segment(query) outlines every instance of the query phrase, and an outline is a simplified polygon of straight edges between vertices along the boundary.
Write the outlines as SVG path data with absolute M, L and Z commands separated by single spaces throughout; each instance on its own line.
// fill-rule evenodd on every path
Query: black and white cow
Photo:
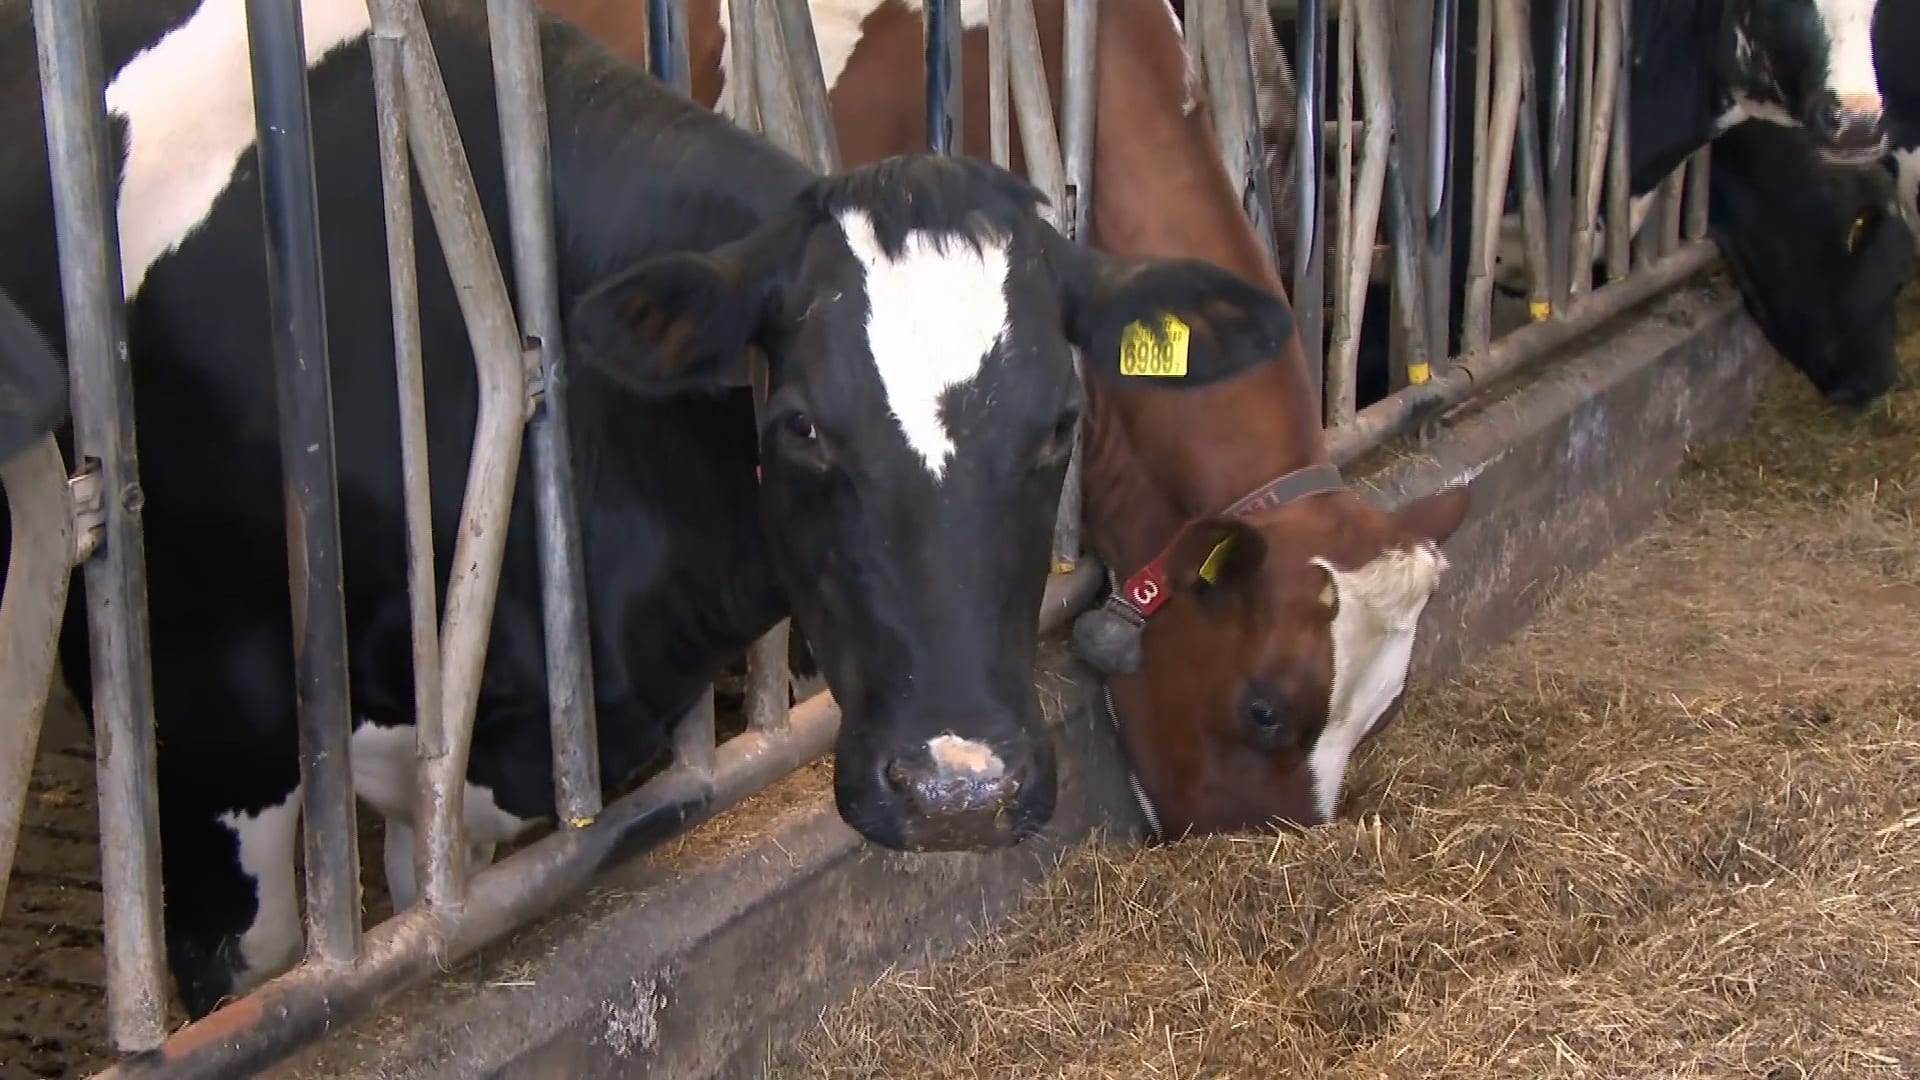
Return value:
M 1630 0 L 1629 143 L 1630 231 L 1637 233 L 1651 213 L 1658 184 L 1694 152 L 1738 129 L 1743 134 L 1724 162 L 1716 155 L 1711 173 L 1710 223 L 1747 303 L 1772 345 L 1833 400 L 1850 403 L 1873 399 L 1890 388 L 1895 365 L 1890 338 L 1882 348 L 1880 328 L 1891 334 L 1894 298 L 1912 270 L 1884 246 L 1906 231 L 1879 218 L 1894 205 L 1891 191 L 1856 173 L 1875 172 L 1888 144 L 1870 37 L 1877 0 Z M 1510 194 L 1497 271 L 1507 288 L 1524 281 L 1517 207 Z M 1551 59 L 1552 5 L 1535 4 L 1530 22 L 1537 79 L 1544 79 Z M 1469 200 L 1456 199 L 1455 289 L 1463 289 Z M 1467 191 L 1471 158 L 1455 156 L 1457 190 Z M 1543 139 L 1547 130 L 1547 94 L 1533 102 Z M 1463 64 L 1471 62 L 1477 47 L 1473 35 L 1462 32 Z M 1848 320 L 1847 349 L 1835 348 L 1839 320 Z M 1455 135 L 1470 129 L 1470 112 L 1458 111 Z M 1785 157 L 1769 163 L 1757 147 L 1771 147 Z M 1854 230 L 1856 219 L 1873 227 Z
M 1036 192 L 985 164 L 912 156 L 817 181 L 793 159 L 609 56 L 572 27 L 542 18 L 562 305 L 570 314 L 572 449 L 581 509 L 601 766 L 609 790 L 663 753 L 670 727 L 726 662 L 790 610 L 810 641 L 843 710 L 834 788 L 843 818 L 875 843 L 906 850 L 1014 844 L 1048 822 L 1056 794 L 1053 754 L 1030 682 L 1051 525 L 1082 396 L 1068 346 L 1080 346 L 1094 378 L 1118 378 L 1118 340 L 1129 323 L 1171 312 L 1190 325 L 1188 386 L 1212 382 L 1274 353 L 1292 325 L 1285 302 L 1205 263 L 1116 261 L 1061 241 L 1035 214 Z M 169 961 L 193 1016 L 287 966 L 300 948 L 293 861 L 299 802 L 286 545 L 246 33 L 238 0 L 105 0 L 101 16 L 145 508 Z M 358 792 L 389 822 L 388 879 L 410 896 L 413 716 L 398 424 L 365 0 L 304 0 L 331 355 Z M 519 479 L 468 774 L 466 829 L 479 861 L 553 811 L 531 476 Z M 0 168 L 0 283 L 63 349 L 49 186 L 26 4 L 0 10 L 0 132 L 15 151 Z M 476 380 L 456 297 L 416 192 L 435 541 L 443 596 L 474 427 Z M 509 257 L 502 168 L 483 8 L 478 0 L 428 0 L 428 21 L 497 251 Z M 77 605 L 67 618 L 64 667 L 88 700 L 85 622 Z M 770 395 L 760 428 L 744 383 L 745 357 L 757 347 L 769 358 Z
M 1827 398 L 1839 404 L 1864 404 L 1887 393 L 1897 384 L 1896 302 L 1915 271 L 1914 238 L 1901 214 L 1894 180 L 1880 167 L 1836 166 L 1823 160 L 1801 130 L 1749 120 L 1734 126 L 1715 140 L 1709 177 L 1709 226 L 1748 310 L 1770 343 Z
M 1916 238 L 1920 240 L 1920 68 L 1913 60 L 1920 52 L 1920 5 L 1905 3 L 1882 3 L 1874 22 L 1875 63 L 1884 97 L 1890 146 L 1890 164 L 1898 178 L 1901 210 Z

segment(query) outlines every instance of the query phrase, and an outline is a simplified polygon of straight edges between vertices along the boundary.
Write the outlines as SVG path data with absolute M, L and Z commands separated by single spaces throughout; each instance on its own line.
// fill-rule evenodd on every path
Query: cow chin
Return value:
M 984 851 L 1014 846 L 1043 829 L 1052 818 L 1057 796 L 1056 761 L 1051 739 L 1013 723 L 990 725 L 996 736 L 975 738 L 957 732 L 976 730 L 978 725 L 900 723 L 894 716 L 861 716 L 845 712 L 836 750 L 834 785 L 837 810 L 845 822 L 868 841 L 888 849 L 913 852 Z

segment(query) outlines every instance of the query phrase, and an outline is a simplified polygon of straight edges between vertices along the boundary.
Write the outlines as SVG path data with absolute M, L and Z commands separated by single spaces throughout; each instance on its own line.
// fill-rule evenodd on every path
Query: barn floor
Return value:
M 1820 404 L 1784 364 L 1747 435 L 1693 462 L 1666 522 L 1562 597 L 1528 632 L 1455 683 L 1419 696 L 1362 765 L 1342 823 L 1314 833 L 1223 838 L 1144 852 L 1094 848 L 1071 857 L 1000 934 L 932 972 L 889 976 L 823 1022 L 780 1075 L 888 1077 L 1809 1077 L 1920 1077 L 1920 489 L 1920 390 L 1911 389 L 1861 416 L 1842 416 Z M 1920 382 L 1920 289 L 1903 312 L 1908 382 Z

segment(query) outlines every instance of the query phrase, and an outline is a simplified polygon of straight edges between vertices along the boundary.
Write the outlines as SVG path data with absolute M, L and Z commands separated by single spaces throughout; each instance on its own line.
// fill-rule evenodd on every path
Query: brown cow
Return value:
M 1126 575 L 1106 611 L 1142 623 L 1137 674 L 1111 662 L 1110 701 L 1156 834 L 1221 831 L 1277 820 L 1316 825 L 1334 816 L 1352 751 L 1379 726 L 1404 689 L 1417 620 L 1447 565 L 1438 547 L 1457 529 L 1470 504 L 1465 487 L 1452 488 L 1383 514 L 1341 486 L 1329 463 L 1317 402 L 1296 336 L 1270 364 L 1213 387 L 1178 395 L 1089 384 L 1083 487 L 1089 546 L 1108 565 Z M 1167 0 L 1112 0 L 1100 7 L 1091 241 L 1112 255 L 1203 257 L 1281 295 L 1282 286 L 1221 162 L 1200 83 Z M 926 148 L 920 0 L 812 0 L 813 17 L 843 159 L 850 165 Z M 693 97 L 726 112 L 725 0 L 689 0 L 688 29 Z M 637 0 L 541 0 L 632 61 L 645 62 L 644 5 Z M 966 153 L 988 155 L 986 0 L 963 0 Z M 1059 101 L 1063 3 L 1035 0 L 1049 83 Z

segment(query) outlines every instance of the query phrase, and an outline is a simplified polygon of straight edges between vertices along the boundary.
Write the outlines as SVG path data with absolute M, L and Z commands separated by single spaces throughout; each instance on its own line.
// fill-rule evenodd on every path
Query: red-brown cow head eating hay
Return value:
M 1459 525 L 1470 504 L 1465 487 L 1446 490 L 1386 514 L 1343 488 L 1328 461 L 1317 402 L 1296 337 L 1270 363 L 1213 387 L 1177 394 L 1089 385 L 1083 480 L 1089 543 L 1147 609 L 1134 664 L 1114 644 L 1115 603 L 1091 615 L 1082 637 L 1111 675 L 1110 702 L 1156 829 L 1164 835 L 1227 830 L 1276 820 L 1317 825 L 1334 815 L 1352 750 L 1377 729 L 1404 689 L 1417 620 L 1446 569 L 1439 547 Z M 1167 0 L 1120 0 L 1101 5 L 1091 242 L 1115 256 L 1198 256 L 1279 294 L 1284 293 L 1221 162 L 1200 83 Z M 814 22 L 844 162 L 858 164 L 925 147 L 923 34 L 919 0 L 812 0 Z M 724 0 L 690 0 L 688 20 L 693 96 L 725 108 Z M 963 0 L 966 153 L 988 155 L 986 0 Z M 541 0 L 632 60 L 644 59 L 644 6 L 631 0 Z M 1049 83 L 1059 101 L 1063 15 L 1061 0 L 1035 0 Z M 1012 167 L 1024 171 L 1017 139 Z

